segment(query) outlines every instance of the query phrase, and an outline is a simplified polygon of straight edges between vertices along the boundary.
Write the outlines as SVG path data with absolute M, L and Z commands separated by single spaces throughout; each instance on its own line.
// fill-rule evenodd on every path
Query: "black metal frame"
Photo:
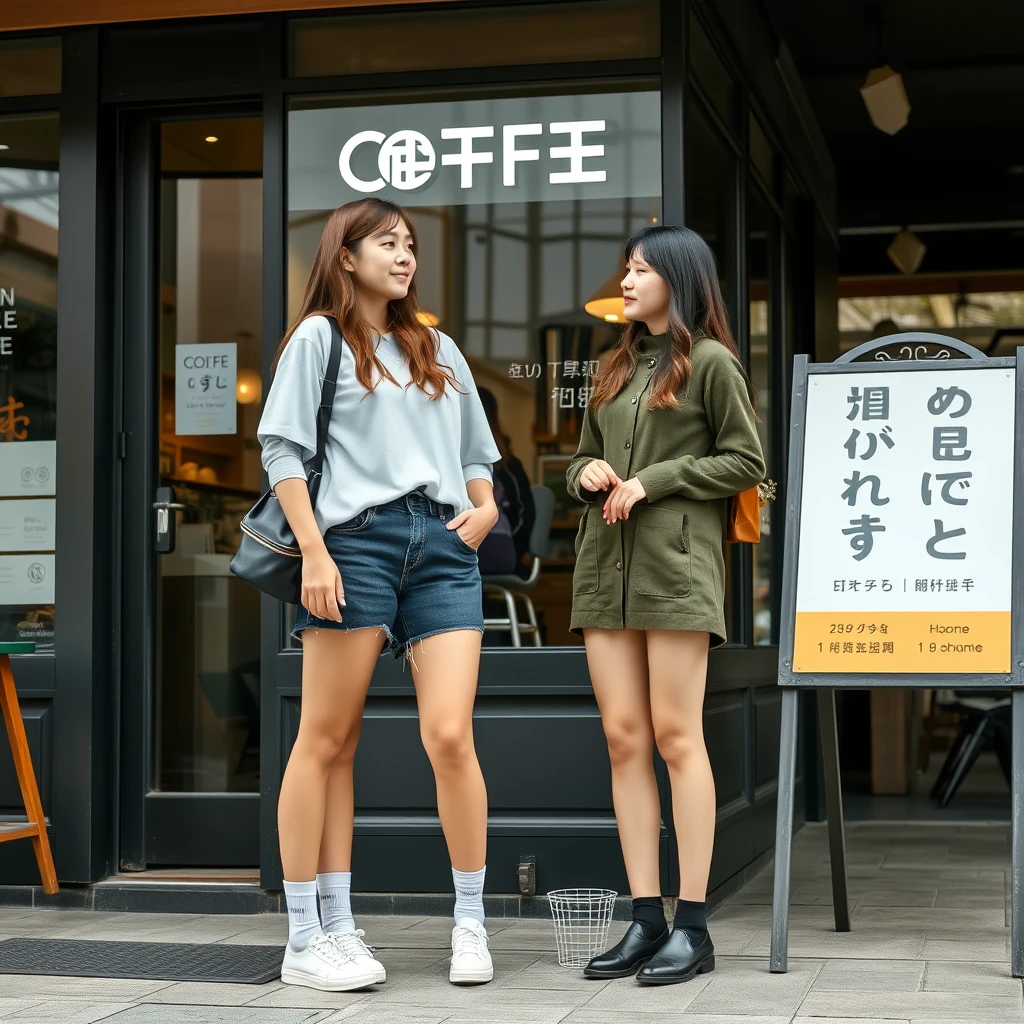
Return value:
M 168 121 L 259 115 L 259 105 L 245 100 L 202 104 L 164 104 L 122 110 L 117 120 L 117 163 L 119 183 L 116 260 L 120 270 L 113 295 L 121 320 L 118 337 L 120 392 L 120 430 L 125 439 L 119 515 L 123 570 L 120 623 L 120 821 L 118 861 L 122 870 L 144 870 L 147 864 L 246 865 L 256 857 L 259 812 L 256 794 L 209 794 L 165 793 L 155 790 L 153 768 L 153 681 L 156 668 L 156 559 L 152 505 L 159 479 L 156 455 L 159 429 L 158 282 L 159 125 Z M 195 811 L 205 823 L 202 829 L 195 828 Z

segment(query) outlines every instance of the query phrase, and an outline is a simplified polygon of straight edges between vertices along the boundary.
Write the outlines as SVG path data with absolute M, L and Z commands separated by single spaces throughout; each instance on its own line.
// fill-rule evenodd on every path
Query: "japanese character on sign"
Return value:
M 937 461 L 964 461 L 970 458 L 971 450 L 967 448 L 967 427 L 934 427 L 933 435 L 932 458 Z M 957 453 L 956 449 L 963 449 Z
M 967 481 L 974 475 L 970 472 L 958 472 L 960 473 L 935 474 L 936 481 L 943 481 L 941 493 L 941 499 L 948 504 L 955 505 L 968 505 L 968 499 L 954 497 L 951 493 L 951 489 L 954 483 L 959 483 L 960 489 L 966 489 L 970 486 Z M 924 473 L 922 479 L 922 501 L 925 506 L 931 505 L 931 473 Z
M 559 387 L 552 388 L 552 401 L 557 403 L 559 409 L 569 409 L 574 408 L 574 404 L 575 392 L 573 388 Z
M 855 560 L 862 560 L 870 554 L 873 546 L 873 533 L 878 532 L 884 532 L 886 528 L 881 524 L 881 519 L 864 514 L 859 519 L 850 521 L 852 527 L 842 530 L 843 534 L 851 537 L 850 545 L 856 554 L 852 555 Z
M 523 378 L 523 364 L 510 364 L 508 374 L 509 378 Z
M 854 470 L 851 478 L 844 479 L 844 483 L 848 485 L 846 489 L 841 496 L 851 507 L 856 504 L 859 491 L 862 486 L 870 486 L 869 501 L 876 506 L 886 505 L 889 501 L 888 497 L 880 497 L 879 490 L 881 481 L 878 476 L 870 475 L 861 478 L 859 471 Z
M 928 400 L 928 411 L 933 415 L 940 415 L 946 412 L 955 399 L 960 399 L 961 404 L 957 411 L 949 414 L 951 418 L 958 418 L 964 415 L 970 410 L 972 403 L 971 395 L 957 386 L 947 388 L 937 387 L 935 394 Z
M 937 559 L 953 560 L 966 558 L 966 552 L 938 552 L 936 545 L 956 537 L 965 536 L 967 532 L 965 528 L 957 528 L 944 532 L 942 520 L 934 520 L 934 536 L 926 543 L 926 549 L 929 555 Z
M 896 444 L 890 436 L 891 427 L 885 426 L 877 436 L 872 432 L 867 433 L 867 448 L 866 453 L 860 456 L 861 460 L 867 460 L 873 457 L 877 449 L 878 441 L 881 440 L 890 451 Z M 848 453 L 848 457 L 852 460 L 856 457 L 858 446 L 857 442 L 861 432 L 855 428 L 844 446 Z
M 862 395 L 859 387 L 851 387 L 851 393 L 847 399 L 851 409 L 847 419 L 853 421 L 860 415 L 862 420 L 885 420 L 889 418 L 889 389 L 886 385 L 879 387 L 865 387 Z

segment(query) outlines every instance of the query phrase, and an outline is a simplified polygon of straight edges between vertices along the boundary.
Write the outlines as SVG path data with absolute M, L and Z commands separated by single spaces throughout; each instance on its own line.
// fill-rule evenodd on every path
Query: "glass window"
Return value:
M 659 57 L 659 4 L 654 0 L 589 0 L 572 4 L 538 3 L 485 10 L 437 10 L 349 15 L 292 21 L 289 34 L 289 74 L 298 77 L 368 74 L 448 68 L 514 66 Z
M 53 649 L 54 629 L 55 494 L 58 213 L 58 120 L 55 114 L 0 118 L 0 641 L 33 640 L 42 649 Z
M 324 223 L 336 205 L 376 193 L 407 206 L 420 236 L 417 282 L 420 304 L 465 352 L 478 386 L 493 393 L 509 453 L 499 473 L 510 508 L 517 494 L 530 506 L 532 486 L 554 491 L 555 509 L 549 537 L 540 547 L 540 580 L 530 592 L 545 645 L 580 644 L 569 631 L 575 537 L 582 509 L 566 493 L 565 472 L 577 446 L 585 408 L 601 358 L 618 337 L 615 323 L 586 314 L 583 306 L 621 280 L 623 241 L 639 228 L 661 220 L 660 97 L 656 82 L 605 86 L 593 85 L 546 96 L 507 91 L 482 100 L 449 93 L 427 100 L 421 95 L 377 106 L 295 104 L 289 116 L 289 170 L 288 297 L 290 318 L 296 314 Z M 483 125 L 494 133 L 472 139 L 473 151 L 489 162 L 453 165 L 443 157 L 463 153 L 463 143 L 450 132 Z M 510 516 L 520 549 L 530 546 L 527 514 L 512 506 Z M 509 645 L 509 631 L 487 630 L 485 645 Z M 499 618 L 506 608 L 500 595 L 485 617 Z M 528 550 L 519 569 L 528 576 L 534 555 Z
M 729 127 L 735 130 L 739 124 L 739 90 L 737 84 L 725 66 L 697 17 L 692 12 L 689 19 L 690 38 L 689 44 L 690 67 L 691 71 L 717 111 Z
M 773 360 L 776 356 L 776 346 L 772 331 L 772 275 L 774 271 L 774 216 L 755 187 L 748 192 L 747 213 L 747 261 L 749 285 L 749 374 L 758 394 L 759 433 L 767 468 L 767 475 L 777 479 L 772 461 L 772 430 L 771 375 Z M 772 644 L 772 611 L 771 578 L 773 552 L 769 504 L 762 512 L 761 542 L 753 547 L 753 620 L 755 644 Z
M 25 38 L 0 42 L 0 98 L 5 97 L 58 94 L 61 90 L 61 41 L 58 36 Z
M 736 319 L 736 161 L 733 152 L 703 114 L 697 103 L 691 100 L 688 104 L 685 125 L 685 154 L 686 224 L 703 237 L 715 254 L 723 297 L 734 324 Z M 731 637 L 736 639 L 736 624 L 733 585 L 733 546 L 726 545 L 726 574 L 725 611 L 727 628 Z
M 751 113 L 749 120 L 749 149 L 751 162 L 770 194 L 774 194 L 775 169 L 775 154 L 762 127 L 756 117 Z

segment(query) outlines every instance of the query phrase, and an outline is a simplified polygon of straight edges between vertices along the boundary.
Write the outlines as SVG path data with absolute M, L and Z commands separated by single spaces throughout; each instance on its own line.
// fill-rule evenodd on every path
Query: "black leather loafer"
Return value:
M 697 975 L 712 972 L 715 967 L 714 947 L 709 935 L 695 948 L 684 929 L 677 929 L 638 973 L 637 980 L 640 984 L 653 985 L 675 984 L 688 981 Z
M 657 952 L 669 937 L 668 929 L 654 940 L 647 939 L 639 923 L 633 922 L 622 939 L 609 950 L 593 958 L 584 969 L 584 977 L 598 979 L 618 978 L 631 976 Z

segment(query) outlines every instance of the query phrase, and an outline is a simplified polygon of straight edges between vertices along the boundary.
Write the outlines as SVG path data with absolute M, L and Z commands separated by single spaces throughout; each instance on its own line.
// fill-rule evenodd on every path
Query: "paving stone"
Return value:
M 714 973 L 709 984 L 688 1006 L 695 1013 L 741 1014 L 770 1016 L 795 1014 L 823 965 L 822 960 L 790 961 L 787 974 L 769 975 L 767 962 L 745 959 L 736 959 L 725 962 Z
M 995 933 L 1004 927 L 1004 909 L 1001 903 L 998 908 L 958 909 L 927 907 L 860 907 L 852 914 L 852 923 L 855 931 L 860 924 L 865 927 L 916 928 L 934 929 L 942 927 L 953 933 L 991 928 Z
M 913 1019 L 963 1021 L 972 1024 L 1020 1024 L 1022 1015 L 1021 998 L 974 994 L 969 999 L 960 994 L 941 992 L 894 993 L 872 992 L 815 992 L 811 991 L 800 1007 L 800 1015 L 812 1017 L 832 1016 Z
M 959 962 L 938 962 L 926 964 L 922 987 L 924 991 L 973 993 L 1022 997 L 1022 981 L 1012 977 L 1008 962 L 981 962 L 963 961 Z
M 66 1001 L 45 1001 L 29 1009 L 5 1015 L 2 1019 L 20 1024 L 72 1024 L 92 1024 L 130 1007 L 133 1003 L 119 1003 L 113 1002 L 89 1003 Z
M 106 1001 L 129 1003 L 137 1002 L 168 986 L 169 982 L 131 979 L 114 979 L 2 974 L 0 978 L 0 995 L 6 998 L 34 998 L 36 1002 L 65 1000 L 101 1002 Z
M 1004 929 L 983 930 L 963 931 L 955 934 L 942 930 L 928 930 L 922 952 L 921 958 L 927 961 L 983 961 L 1009 963 L 1009 933 Z
M 920 988 L 925 969 L 924 961 L 887 961 L 882 963 L 872 960 L 854 960 L 838 959 L 826 962 L 811 987 L 811 991 L 831 991 L 835 992 L 852 991 L 915 992 Z

